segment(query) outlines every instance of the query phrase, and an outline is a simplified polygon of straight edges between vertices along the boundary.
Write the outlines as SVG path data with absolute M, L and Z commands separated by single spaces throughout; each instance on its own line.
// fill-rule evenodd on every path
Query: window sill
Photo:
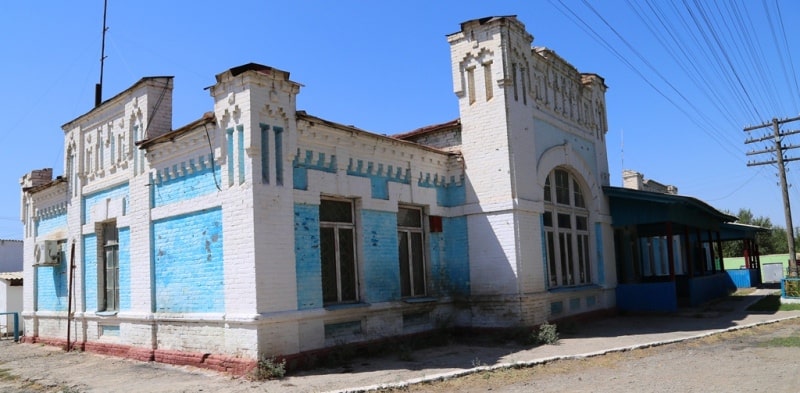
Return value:
M 547 292 L 554 293 L 576 292 L 580 291 L 600 289 L 601 286 L 594 284 L 587 284 L 589 285 L 584 285 L 564 287 L 549 288 Z
M 411 298 L 406 298 L 402 299 L 403 302 L 411 304 L 426 303 L 432 303 L 437 301 L 437 299 L 432 297 L 415 297 Z
M 322 307 L 326 310 L 331 311 L 346 309 L 357 308 L 368 307 L 371 305 L 368 303 L 342 303 L 340 304 L 333 304 L 325 305 Z
M 99 311 L 94 314 L 101 317 L 113 317 L 117 316 L 118 312 L 119 311 Z

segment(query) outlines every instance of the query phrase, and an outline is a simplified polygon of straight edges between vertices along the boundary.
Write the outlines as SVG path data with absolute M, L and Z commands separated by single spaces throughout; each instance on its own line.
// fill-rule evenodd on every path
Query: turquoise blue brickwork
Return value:
M 190 160 L 159 171 L 155 175 L 151 175 L 151 207 L 154 208 L 211 194 L 218 191 L 218 183 L 221 178 L 221 171 L 219 167 L 213 164 L 213 158 L 210 154 L 206 156 L 201 156 L 196 160 Z
M 244 144 L 244 127 L 240 124 L 237 128 L 237 146 L 238 168 L 238 184 L 243 184 L 245 179 L 245 167 Z
M 386 166 L 380 163 L 367 162 L 365 169 L 363 160 L 354 160 L 351 158 L 348 165 L 347 171 L 347 175 L 368 178 L 371 183 L 371 198 L 376 199 L 389 200 L 388 189 L 388 182 L 394 182 L 404 184 L 410 184 L 411 175 L 409 169 L 400 167 L 394 167 L 391 165 Z
M 42 311 L 66 311 L 68 304 L 68 293 L 67 289 L 68 279 L 68 262 L 64 252 L 62 250 L 61 255 L 61 263 L 56 266 L 41 266 L 36 268 L 37 280 L 36 288 L 37 290 L 37 310 Z
M 114 199 L 124 198 L 123 209 L 127 212 L 129 200 L 129 186 L 127 182 L 119 185 L 96 192 L 84 195 L 82 199 L 82 224 L 88 223 L 92 208 L 99 202 L 103 202 L 107 199 L 116 200 Z
M 276 185 L 282 186 L 284 181 L 283 166 L 283 128 L 277 126 L 273 127 L 275 142 L 275 158 L 276 180 Z
M 419 187 L 436 189 L 437 205 L 444 207 L 450 207 L 462 205 L 466 202 L 466 192 L 464 179 L 462 175 L 458 180 L 453 176 L 450 177 L 449 181 L 443 176 L 440 177 L 438 174 L 431 175 L 430 173 L 426 174 L 421 173 L 418 183 Z
M 363 257 L 362 262 L 364 277 L 361 281 L 364 288 L 365 302 L 382 302 L 400 299 L 400 287 L 397 230 L 397 214 L 392 212 L 375 211 L 366 209 L 361 211 Z
M 447 265 L 445 264 L 444 251 L 446 247 L 444 233 L 442 232 L 430 233 L 428 237 L 428 255 L 429 257 L 427 261 L 430 273 L 428 277 L 429 281 L 429 286 L 432 290 L 431 295 L 444 295 L 449 291 L 446 287 L 447 279 Z
M 98 272 L 97 249 L 97 237 L 94 233 L 83 236 L 83 249 L 84 295 L 85 311 L 90 312 L 94 312 L 98 310 Z
M 126 311 L 131 309 L 131 270 L 130 247 L 130 228 L 124 227 L 118 229 L 118 233 L 119 251 L 118 255 L 119 269 L 119 307 L 121 311 Z
M 602 227 L 601 223 L 595 223 L 596 249 L 597 247 L 597 284 L 601 285 L 605 284 L 604 254 L 603 243 L 603 238 Z
M 154 221 L 152 226 L 155 299 L 155 308 L 157 312 L 179 312 L 183 313 L 202 312 L 224 312 L 223 236 L 222 223 L 222 212 L 220 207 Z
M 542 257 L 542 265 L 545 288 L 548 289 L 550 288 L 550 279 L 548 265 L 548 258 L 547 249 L 546 232 L 544 222 L 544 214 L 541 214 L 540 217 L 541 239 Z
M 227 139 L 227 163 L 228 183 L 229 187 L 233 185 L 234 173 L 234 144 L 233 135 L 234 129 L 229 127 L 226 131 Z
M 261 163 L 262 183 L 269 184 L 269 125 L 261 123 L 259 124 L 261 132 L 260 134 L 261 138 Z
M 551 302 L 550 305 L 550 314 L 553 315 L 557 315 L 563 313 L 563 303 L 562 301 L 558 301 L 556 302 Z
M 335 155 L 331 155 L 328 161 L 325 153 L 318 153 L 317 158 L 314 158 L 314 152 L 310 150 L 306 150 L 303 158 L 301 160 L 301 152 L 299 148 L 293 162 L 293 189 L 307 190 L 308 182 L 308 170 L 313 170 L 335 174 L 337 171 L 337 161 Z
M 35 224 L 35 230 L 36 236 L 42 236 L 52 232 L 58 229 L 67 227 L 67 218 L 66 211 L 58 214 L 44 216 L 37 220 Z
M 466 296 L 470 295 L 470 279 L 467 224 L 467 217 L 450 217 L 443 218 L 443 231 L 445 239 L 445 260 L 447 267 L 447 280 L 451 295 Z
M 101 336 L 119 337 L 120 335 L 120 326 L 118 325 L 102 325 L 101 327 L 100 325 L 101 332 Z
M 581 299 L 579 298 L 570 298 L 569 301 L 569 307 L 570 311 L 576 311 L 580 309 L 581 303 Z
M 323 299 L 321 281 L 321 262 L 319 228 L 319 205 L 297 204 L 294 207 L 294 223 L 297 291 L 298 305 L 298 310 L 317 308 L 321 308 L 323 304 Z

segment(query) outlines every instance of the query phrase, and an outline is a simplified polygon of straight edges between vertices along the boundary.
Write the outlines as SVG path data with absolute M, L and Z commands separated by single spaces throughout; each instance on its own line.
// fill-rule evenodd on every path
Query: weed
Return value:
M 784 285 L 784 287 L 787 297 L 800 297 L 800 282 L 795 279 L 786 279 Z
M 253 380 L 259 380 L 280 379 L 285 376 L 286 370 L 285 371 L 286 360 L 284 359 L 279 362 L 273 357 L 263 357 L 258 362 L 257 366 L 253 371 Z
M 559 336 L 556 325 L 545 322 L 539 326 L 538 330 L 533 333 L 533 341 L 538 344 L 551 345 L 557 344 L 559 340 Z
M 475 367 L 483 367 L 487 366 L 487 364 L 482 362 L 478 357 L 477 357 L 472 360 L 472 366 Z
M 800 347 L 800 337 L 792 336 L 788 337 L 784 337 L 774 338 L 770 340 L 765 342 L 759 343 L 759 346 L 766 347 Z

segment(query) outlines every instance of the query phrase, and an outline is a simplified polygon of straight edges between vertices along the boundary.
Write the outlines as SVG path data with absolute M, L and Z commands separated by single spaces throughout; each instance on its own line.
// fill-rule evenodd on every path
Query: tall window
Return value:
M 357 275 L 355 251 L 355 228 L 353 206 L 352 201 L 330 200 L 322 200 L 320 206 L 320 233 L 323 303 L 328 304 L 354 302 L 358 300 L 357 293 Z
M 582 190 L 576 179 L 568 172 L 562 169 L 556 169 L 548 175 L 545 184 L 544 191 L 545 211 L 543 217 L 543 222 L 545 233 L 545 243 L 550 287 L 557 287 L 583 285 L 591 282 L 591 265 L 589 247 L 589 231 L 588 212 Z
M 423 237 L 422 216 L 423 218 L 422 210 L 418 208 L 406 207 L 399 207 L 397 216 L 400 272 L 401 295 L 405 297 L 422 296 L 426 294 L 426 288 Z
M 102 233 L 103 261 L 102 265 L 103 281 L 103 298 L 100 303 L 101 307 L 101 311 L 118 311 L 119 307 L 119 254 L 118 233 L 115 221 L 102 225 Z

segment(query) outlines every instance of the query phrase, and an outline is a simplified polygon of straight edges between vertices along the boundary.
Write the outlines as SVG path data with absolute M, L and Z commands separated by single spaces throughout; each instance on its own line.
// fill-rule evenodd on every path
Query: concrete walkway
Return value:
M 658 316 L 621 316 L 589 322 L 577 327 L 578 333 L 571 335 L 563 335 L 558 345 L 546 345 L 528 349 L 510 346 L 492 346 L 458 345 L 415 351 L 411 362 L 387 359 L 376 361 L 365 359 L 363 363 L 341 370 L 347 377 L 347 384 L 332 386 L 329 378 L 320 374 L 310 374 L 288 378 L 286 381 L 305 391 L 363 392 L 388 387 L 400 387 L 419 382 L 445 379 L 485 370 L 543 363 L 555 360 L 590 357 L 612 352 L 661 345 L 764 324 L 800 317 L 800 311 L 768 313 L 749 312 L 745 309 L 767 294 L 774 293 L 775 289 L 759 289 L 746 296 L 733 296 L 693 309 L 684 309 L 678 314 Z
M 462 339 L 455 344 L 412 351 L 393 351 L 382 357 L 357 358 L 332 368 L 322 368 L 295 374 L 280 380 L 254 382 L 191 368 L 139 362 L 79 352 L 66 353 L 56 348 L 29 344 L 15 344 L 7 340 L 0 341 L 0 374 L 14 375 L 14 380 L 0 378 L 0 391 L 14 383 L 36 383 L 54 390 L 39 390 L 49 392 L 65 386 L 76 392 L 199 392 L 218 391 L 233 392 L 363 392 L 390 387 L 401 387 L 416 383 L 450 378 L 486 370 L 543 363 L 559 359 L 583 358 L 612 352 L 659 345 L 800 317 L 800 311 L 764 313 L 746 311 L 747 307 L 767 294 L 774 293 L 775 289 L 759 289 L 746 296 L 731 296 L 694 309 L 683 309 L 680 313 L 655 316 L 620 316 L 598 320 L 574 326 L 574 333 L 562 332 L 558 345 L 545 345 L 532 348 L 513 343 L 497 343 L 480 336 L 467 343 Z

